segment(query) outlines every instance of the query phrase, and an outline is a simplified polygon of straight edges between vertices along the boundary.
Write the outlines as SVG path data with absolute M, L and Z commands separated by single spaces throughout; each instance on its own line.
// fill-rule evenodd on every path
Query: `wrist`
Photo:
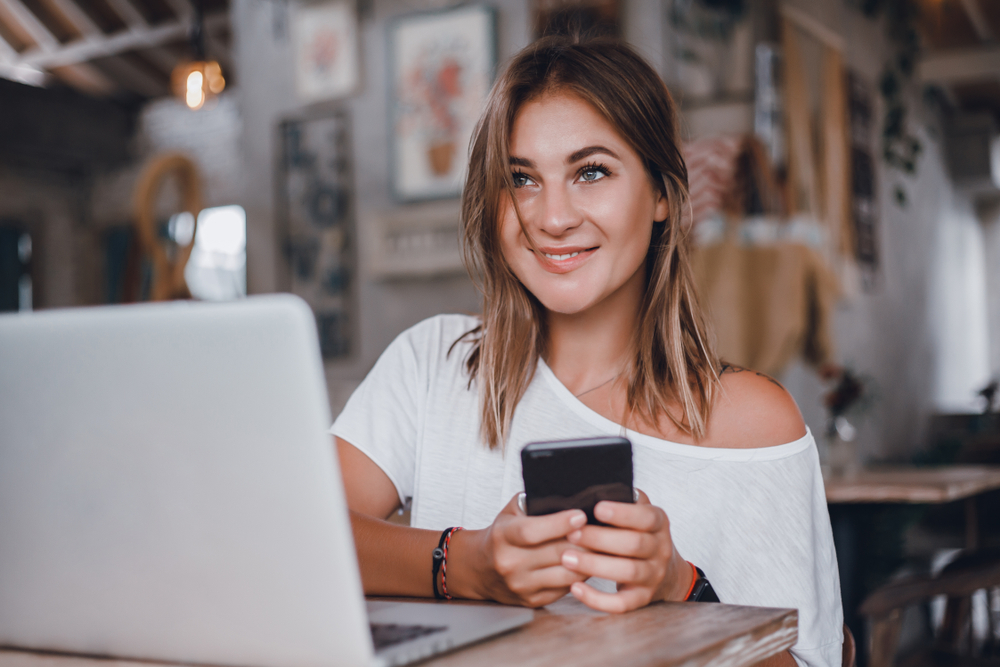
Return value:
M 684 601 L 687 597 L 696 579 L 696 574 L 692 565 L 678 555 L 675 551 L 671 561 L 672 575 L 667 586 L 662 599 L 666 601 Z
M 477 555 L 480 551 L 478 547 L 483 530 L 462 530 L 452 534 L 448 556 L 447 583 L 448 591 L 453 598 L 480 600 L 487 598 L 480 592 L 480 578 L 477 574 L 475 563 Z

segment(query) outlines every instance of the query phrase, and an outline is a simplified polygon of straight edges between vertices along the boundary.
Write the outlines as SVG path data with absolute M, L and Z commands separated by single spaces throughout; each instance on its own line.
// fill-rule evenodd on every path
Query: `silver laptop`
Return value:
M 490 605 L 364 602 L 337 462 L 327 430 L 331 421 L 312 312 L 294 296 L 271 296 L 227 304 L 179 303 L 65 310 L 0 316 L 0 646 L 191 663 L 272 667 L 401 664 L 517 627 L 531 620 L 531 610 Z M 372 636 L 389 644 L 377 649 Z

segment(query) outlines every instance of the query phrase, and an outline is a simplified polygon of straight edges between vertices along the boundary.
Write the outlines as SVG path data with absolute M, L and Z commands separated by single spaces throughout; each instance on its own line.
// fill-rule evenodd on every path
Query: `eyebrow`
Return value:
M 569 156 L 568 163 L 574 163 L 595 154 L 602 153 L 606 154 L 615 159 L 620 161 L 620 158 L 617 153 L 606 147 L 598 145 L 591 146 L 578 150 Z
M 593 155 L 601 153 L 606 154 L 615 159 L 620 160 L 619 155 L 609 148 L 598 145 L 583 148 L 572 153 L 566 161 L 567 165 L 577 162 Z M 517 166 L 529 168 L 535 168 L 534 162 L 528 159 L 514 156 L 510 156 L 509 163 L 512 166 Z

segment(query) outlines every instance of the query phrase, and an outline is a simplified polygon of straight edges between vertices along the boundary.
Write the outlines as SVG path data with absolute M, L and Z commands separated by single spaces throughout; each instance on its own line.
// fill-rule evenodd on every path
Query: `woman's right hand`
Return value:
M 586 524 L 586 516 L 582 510 L 569 510 L 545 516 L 527 516 L 521 511 L 515 495 L 489 527 L 482 530 L 457 532 L 453 534 L 448 560 L 448 591 L 457 597 L 494 600 L 502 603 L 536 608 L 552 603 L 567 594 L 572 584 L 587 578 L 570 570 L 561 565 L 563 551 L 580 548 L 567 542 L 566 536 Z

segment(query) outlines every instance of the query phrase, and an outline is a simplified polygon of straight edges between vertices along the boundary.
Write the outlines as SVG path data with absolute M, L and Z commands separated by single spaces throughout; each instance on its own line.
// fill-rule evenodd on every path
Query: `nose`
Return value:
M 538 226 L 540 230 L 553 237 L 559 237 L 582 223 L 583 217 L 580 211 L 575 206 L 569 188 L 565 186 L 550 186 L 543 189 L 542 215 L 540 217 Z

